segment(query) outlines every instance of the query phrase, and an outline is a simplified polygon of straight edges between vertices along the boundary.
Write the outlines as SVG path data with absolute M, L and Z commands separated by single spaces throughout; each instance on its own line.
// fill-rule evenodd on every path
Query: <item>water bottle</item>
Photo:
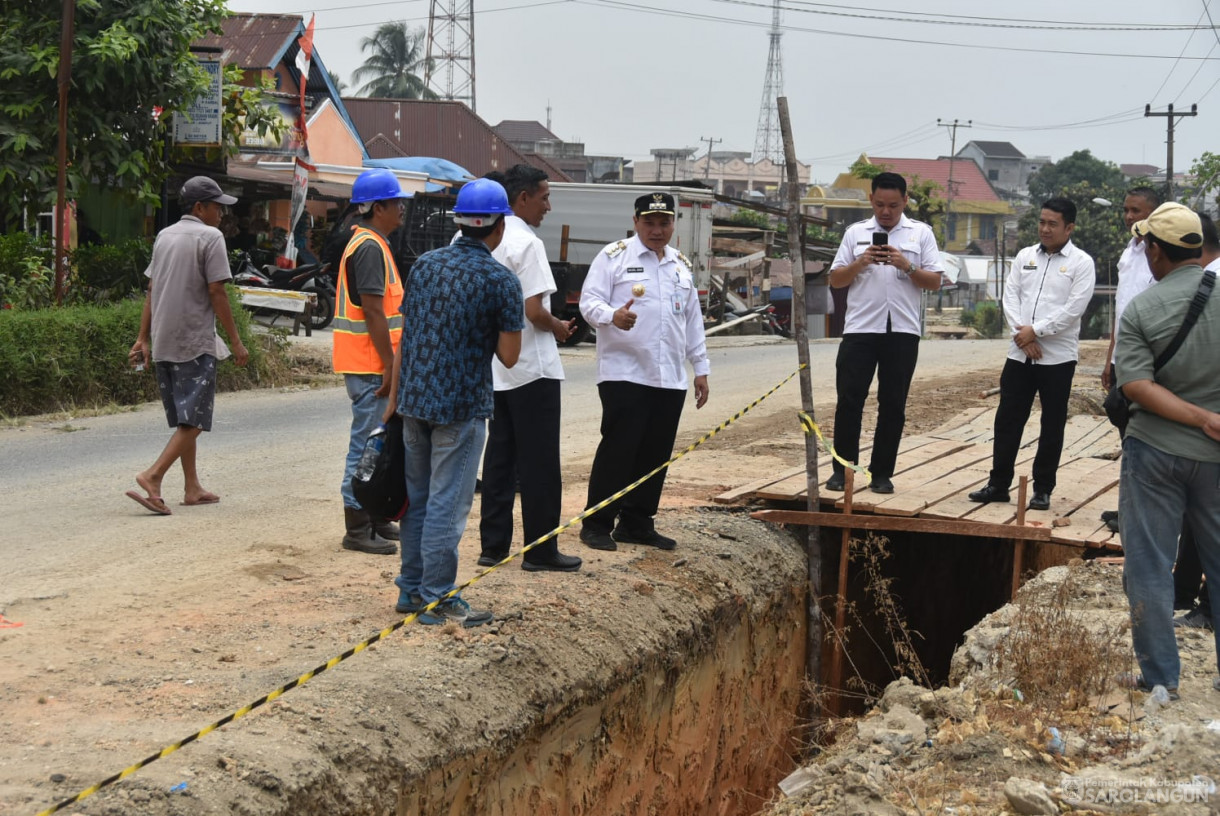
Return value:
M 372 476 L 385 443 L 386 427 L 382 423 L 370 434 L 354 475 L 355 480 L 368 481 Z

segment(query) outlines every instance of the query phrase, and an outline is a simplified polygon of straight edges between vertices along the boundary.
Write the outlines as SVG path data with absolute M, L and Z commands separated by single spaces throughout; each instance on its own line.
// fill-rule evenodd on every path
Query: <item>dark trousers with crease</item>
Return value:
M 624 381 L 605 381 L 597 385 L 602 406 L 601 438 L 590 473 L 586 507 L 592 507 L 668 460 L 672 453 L 678 425 L 687 394 L 687 390 L 658 388 Z M 620 499 L 585 519 L 584 526 L 599 532 L 611 532 L 618 518 L 619 525 L 633 531 L 646 532 L 653 530 L 667 469 L 666 468 Z
M 1071 388 L 1076 362 L 1044 365 L 1007 359 L 1000 379 L 1000 400 L 994 420 L 993 462 L 989 481 L 992 486 L 1008 489 L 1013 481 L 1015 464 L 1026 422 L 1030 415 L 1035 395 L 1039 398 L 1041 410 L 1041 425 L 1037 449 L 1032 469 L 1034 492 L 1052 493 L 1056 484 L 1056 475 L 1062 452 Z
M 509 554 L 513 535 L 513 506 L 518 482 L 520 486 L 522 520 L 525 543 L 529 543 L 558 527 L 561 513 L 562 491 L 560 445 L 561 381 L 552 379 L 540 379 L 514 389 L 494 392 L 494 415 L 489 424 L 488 439 L 483 461 L 480 533 L 482 554 L 500 560 Z M 526 561 L 546 561 L 559 552 L 554 538 L 526 553 Z
M 918 355 L 919 335 L 888 331 L 884 333 L 860 333 L 844 334 L 838 352 L 836 363 L 836 386 L 838 398 L 835 414 L 834 445 L 837 452 L 848 461 L 858 463 L 862 415 L 874 374 L 878 383 L 878 415 L 869 469 L 874 478 L 890 478 L 894 475 L 895 462 L 905 423 L 905 406 Z M 839 462 L 833 461 L 834 473 L 843 474 L 844 468 Z
M 1207 584 L 1203 579 L 1203 571 L 1194 536 L 1188 522 L 1184 522 L 1180 536 L 1177 557 L 1174 569 L 1174 609 L 1189 610 L 1197 605 L 1206 617 L 1211 618 L 1211 607 Z

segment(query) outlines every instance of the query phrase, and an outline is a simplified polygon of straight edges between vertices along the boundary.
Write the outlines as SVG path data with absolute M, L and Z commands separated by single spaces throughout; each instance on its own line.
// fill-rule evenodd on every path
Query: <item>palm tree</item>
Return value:
M 337 91 L 338 91 L 341 96 L 345 90 L 346 91 L 348 87 L 346 83 L 342 81 L 339 74 L 338 74 L 333 70 L 328 69 L 328 73 L 331 80 Z
M 422 78 L 427 61 L 424 51 L 424 32 L 422 28 L 409 32 L 405 21 L 381 24 L 373 36 L 363 38 L 360 44 L 361 52 L 371 52 L 363 64 L 353 72 L 352 78 L 355 83 L 368 79 L 357 93 L 370 97 L 413 99 L 436 99 L 436 94 L 426 87 Z

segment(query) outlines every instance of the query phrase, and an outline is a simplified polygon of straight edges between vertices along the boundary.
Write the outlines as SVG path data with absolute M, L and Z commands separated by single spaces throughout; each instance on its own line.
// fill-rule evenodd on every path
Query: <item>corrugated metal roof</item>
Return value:
M 515 143 L 520 142 L 561 141 L 557 136 L 536 120 L 504 120 L 492 128 L 495 132 L 507 141 Z
M 347 109 L 371 156 L 389 157 L 395 147 L 402 155 L 439 157 L 457 163 L 479 176 L 493 170 L 504 171 L 518 163 L 534 164 L 514 148 L 463 103 L 444 100 L 371 99 L 351 97 L 343 100 Z
M 976 145 L 986 157 L 1001 158 L 1024 158 L 1024 154 L 1010 142 L 971 140 L 970 144 Z
M 948 159 L 922 159 L 870 157 L 871 165 L 884 165 L 892 171 L 900 174 L 910 181 L 915 175 L 921 179 L 934 181 L 947 191 L 951 162 L 953 167 L 954 192 L 952 197 L 954 201 L 1000 202 L 1001 200 L 974 161 L 963 158 L 956 159 L 952 162 Z
M 222 61 L 227 64 L 234 64 L 248 70 L 269 69 L 276 67 L 289 41 L 294 39 L 303 22 L 299 15 L 283 15 L 236 13 L 226 18 L 222 24 L 222 34 L 208 36 L 196 41 L 195 45 L 224 48 Z

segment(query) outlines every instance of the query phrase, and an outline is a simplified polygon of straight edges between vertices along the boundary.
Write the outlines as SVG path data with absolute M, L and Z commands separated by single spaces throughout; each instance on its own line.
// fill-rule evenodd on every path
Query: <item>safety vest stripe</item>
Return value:
M 366 321 L 360 320 L 361 321 L 351 320 L 346 318 L 336 317 L 333 323 L 333 331 L 342 331 L 354 334 L 368 334 Z M 387 316 L 387 323 L 388 327 L 391 332 L 401 330 L 403 326 L 403 318 L 401 314 L 391 316 Z

